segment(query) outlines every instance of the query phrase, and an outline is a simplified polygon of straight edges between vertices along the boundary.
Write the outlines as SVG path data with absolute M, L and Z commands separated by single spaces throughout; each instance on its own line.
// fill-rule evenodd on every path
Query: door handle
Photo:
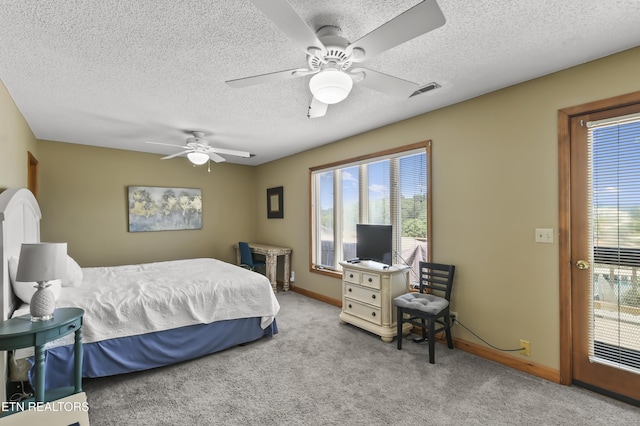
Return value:
M 590 268 L 590 264 L 588 261 L 584 260 L 578 260 L 576 263 L 576 267 L 581 270 L 586 270 Z

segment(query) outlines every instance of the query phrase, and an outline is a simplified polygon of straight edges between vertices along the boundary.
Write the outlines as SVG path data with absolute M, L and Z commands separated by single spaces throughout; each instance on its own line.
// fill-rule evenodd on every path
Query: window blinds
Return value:
M 593 361 L 640 374 L 640 288 L 638 274 L 640 266 L 640 114 L 628 116 L 588 123 L 589 167 L 590 241 L 592 245 L 592 304 L 589 321 L 591 325 L 589 358 Z

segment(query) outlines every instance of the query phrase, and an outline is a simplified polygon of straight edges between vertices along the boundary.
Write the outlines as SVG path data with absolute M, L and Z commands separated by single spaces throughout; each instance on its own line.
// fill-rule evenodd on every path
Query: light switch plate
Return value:
M 535 231 L 535 241 L 538 243 L 553 243 L 554 241 L 554 232 L 553 228 L 536 228 Z

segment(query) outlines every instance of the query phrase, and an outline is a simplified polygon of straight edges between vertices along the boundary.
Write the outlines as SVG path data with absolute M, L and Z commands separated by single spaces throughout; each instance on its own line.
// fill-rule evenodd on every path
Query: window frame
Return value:
M 346 159 L 309 168 L 309 261 L 309 270 L 311 272 L 338 278 L 342 278 L 342 270 L 330 269 L 314 263 L 314 254 L 316 250 L 315 244 L 314 231 L 316 224 L 316 211 L 315 206 L 319 201 L 319 195 L 314 192 L 314 177 L 315 173 L 343 168 L 349 165 L 353 165 L 369 163 L 382 160 L 391 157 L 400 156 L 404 153 L 421 149 L 425 149 L 426 159 L 426 202 L 427 238 L 428 245 L 427 256 L 427 261 L 431 262 L 433 249 L 432 244 L 432 184 L 431 171 L 432 167 L 431 140 L 428 140 L 412 144 L 389 149 Z M 396 245 L 396 234 L 395 230 L 399 224 L 393 222 L 394 230 L 394 248 Z M 341 183 L 334 180 L 334 188 Z M 336 216 L 334 212 L 334 228 L 336 225 Z M 399 215 L 395 218 L 400 221 Z M 359 195 L 362 197 L 362 190 Z

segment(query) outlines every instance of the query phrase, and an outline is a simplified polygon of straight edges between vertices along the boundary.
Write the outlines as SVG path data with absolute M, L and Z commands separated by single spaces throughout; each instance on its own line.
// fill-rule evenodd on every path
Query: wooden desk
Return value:
M 274 292 L 277 292 L 276 272 L 277 266 L 277 260 L 278 256 L 284 256 L 284 268 L 283 291 L 289 291 L 290 267 L 290 257 L 292 250 L 291 248 L 280 247 L 259 243 L 249 243 L 252 253 L 264 255 L 265 256 L 266 270 L 266 275 L 272 286 Z M 236 243 L 234 246 L 236 250 L 237 264 L 241 265 L 241 257 L 239 247 Z
M 55 400 L 73 394 L 82 392 L 82 364 L 83 358 L 81 329 L 84 311 L 78 308 L 57 308 L 54 313 L 54 318 L 46 321 L 32 322 L 29 315 L 19 316 L 0 323 L 0 350 L 12 350 L 33 346 L 35 351 L 35 402 L 45 402 Z M 74 371 L 75 377 L 74 386 L 51 390 L 45 394 L 45 344 L 65 336 L 73 332 L 75 333 L 74 350 Z

